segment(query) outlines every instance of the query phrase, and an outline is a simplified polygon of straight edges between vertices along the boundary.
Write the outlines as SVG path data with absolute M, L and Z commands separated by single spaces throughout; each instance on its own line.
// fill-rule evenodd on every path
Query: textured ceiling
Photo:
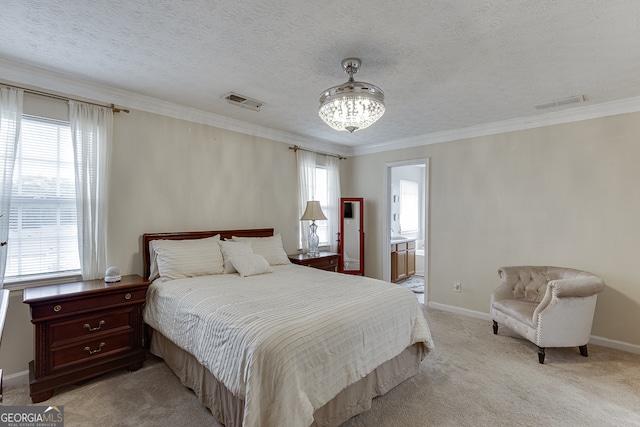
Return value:
M 250 0 L 138 0 L 3 0 L 0 15 L 0 59 L 42 68 L 73 77 L 322 142 L 358 147 L 542 114 L 533 105 L 576 95 L 585 95 L 587 102 L 562 108 L 575 108 L 640 96 L 640 0 L 487 0 L 483 1 L 377 0 L 362 1 Z M 331 130 L 317 115 L 319 94 L 325 89 L 348 80 L 339 63 L 345 57 L 359 57 L 363 64 L 355 79 L 375 84 L 385 91 L 387 111 L 377 124 L 354 134 Z M 260 113 L 226 104 L 223 96 L 231 91 L 265 102 Z

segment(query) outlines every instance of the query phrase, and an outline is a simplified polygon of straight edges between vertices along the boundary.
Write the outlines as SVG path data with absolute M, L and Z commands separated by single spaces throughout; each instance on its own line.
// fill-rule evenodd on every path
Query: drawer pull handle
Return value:
M 60 310 L 62 309 L 61 305 L 56 305 L 53 307 L 53 311 L 56 312 L 62 311 Z
M 106 343 L 102 342 L 99 344 L 99 348 L 95 350 L 91 350 L 88 346 L 84 348 L 84 351 L 87 351 L 90 355 L 93 354 L 100 352 L 103 347 L 105 344 Z
M 130 300 L 131 299 L 131 295 L 130 293 L 126 293 L 124 296 L 124 297 L 126 300 Z
M 100 329 L 103 324 L 104 326 L 105 322 L 104 320 L 101 320 L 96 328 L 91 328 L 91 327 L 88 323 L 83 325 L 83 327 L 87 329 L 89 331 L 95 331 Z

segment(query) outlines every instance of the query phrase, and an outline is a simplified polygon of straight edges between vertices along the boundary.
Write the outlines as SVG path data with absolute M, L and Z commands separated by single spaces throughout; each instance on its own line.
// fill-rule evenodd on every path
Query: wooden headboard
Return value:
M 160 239 L 169 240 L 179 240 L 198 239 L 210 237 L 220 234 L 221 239 L 231 239 L 232 236 L 245 237 L 266 237 L 273 236 L 274 228 L 262 228 L 260 229 L 223 230 L 208 231 L 174 232 L 162 233 L 146 233 L 142 235 L 144 274 L 144 279 L 148 278 L 150 273 L 150 263 L 149 242 Z

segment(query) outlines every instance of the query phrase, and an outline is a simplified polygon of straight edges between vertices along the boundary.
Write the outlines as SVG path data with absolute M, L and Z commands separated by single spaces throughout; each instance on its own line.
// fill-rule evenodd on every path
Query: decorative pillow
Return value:
M 237 242 L 226 240 L 219 242 L 220 248 L 223 256 L 224 262 L 224 273 L 233 273 L 237 271 L 233 265 L 229 260 L 233 257 L 243 255 L 253 254 L 250 242 Z
M 264 257 L 257 254 L 247 254 L 245 255 L 232 256 L 229 261 L 242 277 L 270 273 L 274 272 L 272 268 Z
M 193 277 L 197 276 L 223 273 L 224 269 L 223 259 L 219 244 L 220 235 L 217 235 L 212 237 L 200 239 L 176 240 L 153 240 L 151 243 L 155 257 L 157 269 L 157 273 L 164 281 L 187 277 Z M 154 269 L 152 261 L 152 275 Z
M 233 236 L 232 239 L 237 242 L 250 242 L 252 247 L 253 253 L 261 255 L 265 258 L 270 265 L 277 265 L 288 264 L 291 262 L 283 248 L 282 240 L 280 234 L 268 237 L 241 237 Z

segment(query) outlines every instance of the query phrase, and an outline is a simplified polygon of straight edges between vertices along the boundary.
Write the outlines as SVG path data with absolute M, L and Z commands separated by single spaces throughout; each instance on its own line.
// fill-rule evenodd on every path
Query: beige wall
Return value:
M 498 284 L 497 269 L 502 266 L 523 264 L 567 266 L 590 271 L 603 277 L 608 286 L 598 299 L 592 334 L 640 346 L 640 270 L 638 266 L 640 253 L 640 114 L 636 113 L 438 144 L 355 157 L 346 160 L 345 179 L 347 195 L 364 197 L 366 202 L 366 275 L 382 278 L 382 238 L 384 162 L 430 157 L 430 250 L 429 301 L 488 314 L 489 294 Z M 451 291 L 454 280 L 462 282 L 462 293 Z
M 276 233 L 281 233 L 286 251 L 296 251 L 296 236 L 298 223 L 296 195 L 297 181 L 295 153 L 285 144 L 220 129 L 136 111 L 130 113 L 118 115 L 115 125 L 110 194 L 108 263 L 120 266 L 123 271 L 142 273 L 142 258 L 140 236 L 146 232 L 267 227 L 274 227 Z
M 381 235 L 384 204 L 382 191 L 385 162 L 430 157 L 430 301 L 487 313 L 490 291 L 497 286 L 497 269 L 502 265 L 529 264 L 552 264 L 585 269 L 604 277 L 608 287 L 598 300 L 593 335 L 640 345 L 640 269 L 635 268 L 640 251 L 640 113 L 627 115 L 349 158 L 340 164 L 344 197 L 365 197 L 366 275 L 382 277 Z M 137 111 L 115 115 L 113 152 L 111 158 L 108 262 L 126 273 L 142 273 L 141 234 L 146 232 L 261 227 L 272 227 L 283 236 L 284 247 L 290 253 L 296 250 L 297 219 L 295 157 L 286 144 Z M 33 328 L 20 291 L 12 294 L 0 353 L 0 363 L 6 375 L 25 371 L 33 355 Z M 453 280 L 462 282 L 462 294 L 451 292 Z
M 124 274 L 142 272 L 141 234 L 148 232 L 203 230 L 266 227 L 274 227 L 276 233 L 282 233 L 284 248 L 290 253 L 297 251 L 296 236 L 298 224 L 296 195 L 297 181 L 295 153 L 285 144 L 207 126 L 136 111 L 115 114 L 113 144 L 110 172 L 110 191 L 108 233 L 108 264 L 119 266 Z M 33 357 L 33 331 L 28 308 L 22 301 L 22 292 L 13 290 L 0 353 L 0 366 L 6 375 L 25 371 Z

